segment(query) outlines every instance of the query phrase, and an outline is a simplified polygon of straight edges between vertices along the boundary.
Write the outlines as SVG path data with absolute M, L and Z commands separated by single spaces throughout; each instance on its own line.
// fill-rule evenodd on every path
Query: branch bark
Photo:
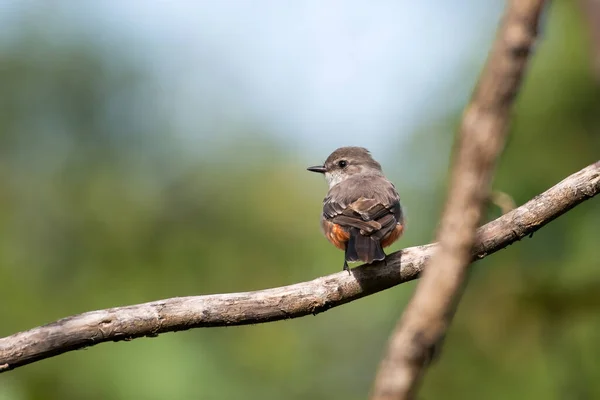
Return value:
M 353 275 L 341 272 L 309 281 L 288 286 L 251 292 L 174 298 L 141 304 L 89 312 L 65 318 L 52 323 L 0 339 L 0 372 L 5 372 L 12 369 L 64 353 L 105 342 L 127 340 L 146 336 L 153 337 L 161 333 L 185 330 L 193 328 L 254 324 L 300 317 L 325 311 L 329 309 L 417 278 L 438 246 L 433 244 L 408 248 L 389 255 L 386 264 L 363 265 L 351 270 Z M 472 255 L 473 260 L 483 258 L 531 234 L 546 224 L 582 202 L 600 193 L 600 160 L 565 179 L 520 207 L 479 228 Z
M 510 111 L 524 75 L 530 53 L 535 41 L 544 0 L 510 0 L 486 65 L 464 115 L 456 148 L 448 197 L 441 220 L 438 236 L 440 245 L 394 331 L 376 377 L 371 398 L 375 400 L 412 399 L 428 364 L 438 352 L 462 293 L 465 281 L 467 267 L 471 261 L 471 253 L 476 237 L 476 229 L 480 222 L 485 204 L 490 195 L 490 188 L 496 161 L 503 149 L 508 129 Z

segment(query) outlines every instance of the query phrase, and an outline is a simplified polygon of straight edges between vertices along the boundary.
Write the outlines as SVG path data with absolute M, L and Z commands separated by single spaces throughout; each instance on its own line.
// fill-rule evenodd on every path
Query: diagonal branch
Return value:
M 481 220 L 485 204 L 490 194 L 490 188 L 497 159 L 502 152 L 507 135 L 511 109 L 520 87 L 537 34 L 539 22 L 545 0 L 510 0 L 487 62 L 471 100 L 464 114 L 455 151 L 448 197 L 438 233 L 439 247 L 393 333 L 377 374 L 371 398 L 377 400 L 410 399 L 414 397 L 420 381 L 430 360 L 436 354 L 450 324 L 464 287 L 467 268 L 471 261 L 471 251 L 476 239 L 476 230 Z
M 298 317 L 323 312 L 329 309 L 417 278 L 436 248 L 436 243 L 404 249 L 388 256 L 386 265 L 382 263 L 360 266 L 352 270 L 352 275 L 342 272 L 309 281 L 288 286 L 251 292 L 174 298 L 135 305 L 88 312 L 62 319 L 52 323 L 0 339 L 0 373 L 67 352 L 105 342 L 125 340 L 200 327 L 211 327 L 262 323 Z M 483 258 L 531 234 L 546 224 L 582 202 L 600 193 L 600 160 L 564 180 L 520 207 L 487 224 L 479 229 L 473 254 L 473 260 Z

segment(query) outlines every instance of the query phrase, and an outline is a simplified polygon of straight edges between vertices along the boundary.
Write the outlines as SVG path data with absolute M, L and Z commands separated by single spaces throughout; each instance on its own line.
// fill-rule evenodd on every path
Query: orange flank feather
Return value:
M 345 250 L 346 244 L 350 238 L 350 234 L 343 228 L 340 225 L 324 220 L 323 225 L 324 234 L 329 241 L 340 250 Z
M 394 230 L 389 233 L 381 242 L 382 247 L 384 248 L 389 246 L 392 244 L 402 236 L 403 232 L 403 225 L 398 223 Z
M 346 250 L 346 244 L 350 237 L 350 233 L 341 226 L 330 221 L 324 220 L 322 225 L 326 238 L 336 247 L 341 250 Z M 402 224 L 398 224 L 387 236 L 382 239 L 381 244 L 383 248 L 390 246 L 402 236 L 404 228 Z

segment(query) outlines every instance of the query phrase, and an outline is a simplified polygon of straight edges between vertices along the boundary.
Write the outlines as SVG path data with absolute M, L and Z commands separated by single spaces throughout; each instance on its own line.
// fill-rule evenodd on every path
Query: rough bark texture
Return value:
M 174 298 L 136 305 L 89 312 L 65 318 L 55 322 L 0 339 L 0 372 L 4 372 L 21 366 L 70 351 L 110 341 L 128 340 L 145 336 L 153 337 L 161 333 L 185 330 L 193 328 L 253 324 L 281 320 L 315 314 L 388 288 L 417 278 L 436 248 L 436 243 L 405 249 L 387 256 L 387 265 L 380 263 L 360 266 L 351 270 L 352 274 L 341 272 L 306 282 L 283 287 L 251 292 Z M 600 161 L 572 175 L 522 206 L 479 228 L 472 258 L 479 259 L 491 254 L 532 233 L 558 216 L 600 192 Z
M 483 209 L 490 195 L 490 188 L 497 158 L 501 153 L 506 139 L 511 108 L 521 83 L 536 36 L 544 0 L 510 0 L 491 52 L 471 101 L 464 114 L 455 151 L 448 197 L 441 220 L 438 236 L 440 247 L 432 259 L 410 302 L 391 336 L 388 348 L 378 371 L 371 397 L 376 400 L 413 399 L 422 376 L 430 360 L 439 349 L 462 293 L 467 268 L 471 260 L 471 250 L 475 242 L 477 227 L 481 221 Z

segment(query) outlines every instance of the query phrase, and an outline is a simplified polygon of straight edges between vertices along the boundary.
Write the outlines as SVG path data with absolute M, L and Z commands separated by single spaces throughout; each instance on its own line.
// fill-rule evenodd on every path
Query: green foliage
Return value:
M 229 133 L 240 141 L 217 149 L 208 145 L 194 153 L 175 137 L 169 115 L 147 98 L 153 82 L 123 53 L 110 59 L 90 42 L 48 46 L 40 36 L 24 36 L 3 48 L 0 65 L 0 245 L 1 337 L 80 312 L 177 296 L 252 290 L 293 283 L 340 270 L 343 256 L 319 236 L 318 217 L 326 185 L 287 156 L 289 148 L 275 148 L 266 131 L 256 140 L 257 126 L 242 126 Z M 196 330 L 127 342 L 104 344 L 36 363 L 0 376 L 0 400 L 43 399 L 301 399 L 365 399 L 388 335 L 415 285 L 408 284 L 312 317 L 266 325 Z M 597 245 L 600 222 L 600 204 L 593 199 L 521 242 L 479 263 L 472 271 L 471 282 L 450 333 L 442 359 L 425 379 L 423 398 L 467 399 L 544 398 L 599 398 L 597 355 L 600 351 L 597 287 L 600 263 Z M 511 140 L 499 168 L 495 188 L 510 194 L 520 204 L 599 157 L 600 92 L 589 72 L 589 57 L 581 21 L 573 6 L 557 2 L 519 100 Z M 408 211 L 409 230 L 401 246 L 425 243 L 432 238 L 442 200 L 455 116 L 450 116 L 435 129 L 416 134 L 408 148 L 392 150 L 400 159 L 381 160 L 400 190 Z M 259 157 L 247 157 L 249 148 Z

